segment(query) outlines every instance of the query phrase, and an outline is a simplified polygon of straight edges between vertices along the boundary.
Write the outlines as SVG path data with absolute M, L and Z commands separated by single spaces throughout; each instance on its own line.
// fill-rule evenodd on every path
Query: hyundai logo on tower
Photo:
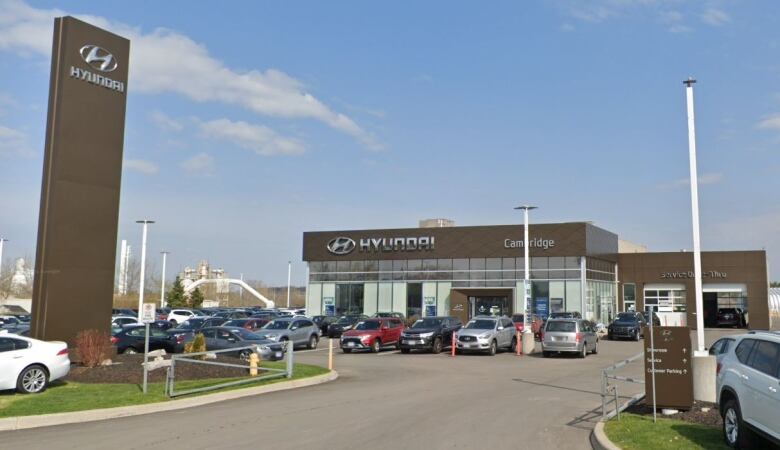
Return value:
M 108 51 L 96 45 L 86 45 L 80 48 L 80 53 L 85 62 L 86 62 L 95 69 L 105 72 L 110 72 L 116 69 L 118 64 L 116 58 Z

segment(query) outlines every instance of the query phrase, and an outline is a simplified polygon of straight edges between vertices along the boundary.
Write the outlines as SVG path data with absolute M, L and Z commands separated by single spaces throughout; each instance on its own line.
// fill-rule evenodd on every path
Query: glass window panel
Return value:
M 379 261 L 379 280 L 392 280 L 392 261 Z
M 429 271 L 433 271 L 437 270 L 437 260 L 435 259 L 427 259 L 423 260 L 423 270 Z
M 378 271 L 379 267 L 379 262 L 375 260 L 368 260 L 370 261 L 365 261 L 365 271 L 370 272 L 374 272 Z
M 351 275 L 346 272 L 350 271 L 350 261 L 338 261 L 337 263 L 338 281 L 348 281 L 351 279 Z
M 485 259 L 483 258 L 472 258 L 470 259 L 469 268 L 471 270 L 484 270 L 485 268 Z
M 452 266 L 453 270 L 458 271 L 470 270 L 469 269 L 469 260 L 467 259 L 453 259 L 452 262 Z
M 422 260 L 418 259 L 411 259 L 413 260 L 408 260 L 407 266 L 407 270 L 410 271 L 421 271 L 422 269 L 422 264 L 423 266 Z
M 565 268 L 565 264 L 564 257 L 549 257 L 548 260 L 549 268 L 552 269 L 561 269 Z
M 493 280 L 498 280 L 502 278 L 502 271 L 501 273 L 502 265 L 502 258 L 486 258 L 486 279 Z M 491 283 L 494 285 L 499 285 L 495 283 Z
M 313 262 L 309 262 L 309 269 L 310 273 L 317 273 L 322 271 L 322 262 L 319 262 L 315 261 Z
M 405 280 L 405 274 L 406 270 L 407 262 L 406 260 L 394 260 L 393 263 L 393 280 Z
M 579 269 L 580 267 L 579 257 L 565 257 L 565 267 L 568 269 Z
M 548 258 L 546 257 L 531 257 L 530 259 L 531 269 L 547 269 L 548 267 Z

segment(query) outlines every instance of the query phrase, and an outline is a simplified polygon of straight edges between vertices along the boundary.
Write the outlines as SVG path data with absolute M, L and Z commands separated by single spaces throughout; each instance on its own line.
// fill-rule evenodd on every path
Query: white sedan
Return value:
M 50 381 L 64 377 L 69 373 L 70 363 L 67 344 L 65 342 L 55 341 L 48 342 L 11 334 L 4 330 L 0 334 L 0 390 L 7 390 L 14 389 L 22 393 L 39 393 L 46 389 Z

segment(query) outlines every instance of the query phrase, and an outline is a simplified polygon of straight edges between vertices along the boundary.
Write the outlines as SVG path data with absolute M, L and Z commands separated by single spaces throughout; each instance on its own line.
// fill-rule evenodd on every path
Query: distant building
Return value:
M 434 228 L 455 227 L 455 221 L 451 219 L 441 218 L 433 218 L 429 219 L 424 219 L 419 221 L 419 228 Z
M 648 247 L 644 245 L 634 243 L 623 239 L 618 239 L 618 249 L 619 253 L 648 253 Z

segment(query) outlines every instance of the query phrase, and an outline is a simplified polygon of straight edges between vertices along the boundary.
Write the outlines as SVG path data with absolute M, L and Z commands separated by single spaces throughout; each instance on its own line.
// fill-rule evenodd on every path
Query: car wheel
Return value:
M 726 402 L 723 415 L 723 427 L 724 437 L 729 447 L 739 449 L 751 448 L 751 436 L 749 431 L 744 425 L 742 418 L 740 409 L 737 401 L 732 399 Z
M 132 347 L 127 347 L 123 352 L 123 354 L 129 354 L 127 355 L 137 354 L 138 352 Z
M 431 352 L 438 355 L 442 350 L 442 342 L 440 337 L 436 337 L 434 341 Z
M 578 355 L 579 358 L 586 358 L 587 354 L 587 345 L 584 341 L 583 345 L 582 350 Z
M 598 348 L 599 342 L 597 338 L 593 351 L 592 350 L 592 354 L 596 355 L 597 353 L 598 355 Z
M 510 352 L 514 353 L 518 350 L 517 349 L 518 342 L 516 337 L 513 337 L 510 345 L 509 350 Z
M 410 349 L 406 348 L 401 348 L 401 353 L 404 354 L 408 354 L 410 353 Z
M 309 349 L 316 349 L 316 348 L 318 345 L 318 339 L 316 335 L 312 335 L 309 340 L 307 347 Z
M 351 353 L 352 351 L 352 349 L 344 348 L 342 349 L 343 353 Z
M 490 346 L 488 350 L 488 354 L 491 356 L 494 356 L 497 352 L 497 344 L 495 340 L 492 340 Z
M 639 341 L 640 339 L 640 337 L 639 332 L 636 332 L 634 336 L 634 341 Z
M 31 365 L 23 370 L 20 374 L 17 380 L 17 391 L 24 394 L 39 393 L 44 391 L 48 385 L 48 374 L 43 366 L 37 365 Z
M 377 353 L 379 352 L 381 347 L 381 343 L 379 339 L 376 339 L 372 342 L 371 347 L 371 352 L 373 353 Z
M 396 343 L 395 348 L 396 350 L 400 350 L 401 348 L 401 344 L 399 339 Z

